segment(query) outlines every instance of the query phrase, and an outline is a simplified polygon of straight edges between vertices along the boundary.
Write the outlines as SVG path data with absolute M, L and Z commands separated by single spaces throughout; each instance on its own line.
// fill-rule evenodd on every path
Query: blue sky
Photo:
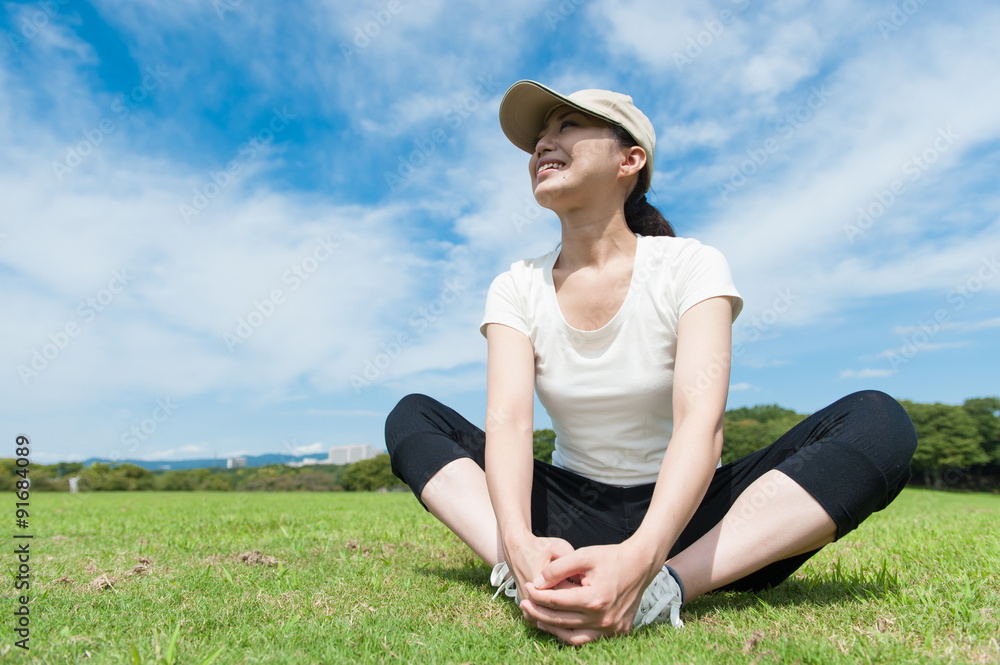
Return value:
M 652 197 L 679 231 L 724 251 L 747 306 L 735 325 L 735 355 L 729 407 L 773 402 L 806 413 L 858 388 L 879 388 L 901 399 L 954 403 L 1000 392 L 997 380 L 1000 303 L 1000 8 L 989 2 L 672 2 L 314 2 L 55 0 L 3 4 L 0 19 L 0 286 L 4 313 L 0 325 L 0 421 L 12 452 L 16 433 L 29 434 L 38 463 L 98 456 L 163 460 L 271 452 L 322 453 L 331 446 L 366 443 L 382 447 L 384 417 L 402 395 L 430 393 L 481 425 L 485 409 L 485 341 L 477 331 L 489 282 L 516 260 L 549 252 L 559 239 L 558 221 L 531 198 L 525 155 L 506 142 L 497 122 L 498 101 L 511 82 L 528 77 L 565 91 L 596 87 L 628 92 L 653 121 L 659 139 Z M 539 406 L 535 426 L 550 424 Z

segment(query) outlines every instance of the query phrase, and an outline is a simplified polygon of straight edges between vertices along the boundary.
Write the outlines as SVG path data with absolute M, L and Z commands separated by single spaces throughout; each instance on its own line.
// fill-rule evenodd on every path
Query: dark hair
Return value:
M 647 163 L 640 172 L 635 186 L 625 202 L 624 209 L 627 225 L 632 232 L 644 236 L 675 236 L 674 230 L 669 222 L 656 207 L 652 206 L 646 199 L 645 192 L 649 183 L 649 168 Z M 623 127 L 608 123 L 621 146 L 626 148 L 639 145 L 636 141 Z

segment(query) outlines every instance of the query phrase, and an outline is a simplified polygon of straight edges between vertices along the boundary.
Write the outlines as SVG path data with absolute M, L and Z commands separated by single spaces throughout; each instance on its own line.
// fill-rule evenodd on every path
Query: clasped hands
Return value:
M 512 547 L 504 546 L 507 563 L 515 579 L 525 620 L 539 629 L 554 635 L 563 641 L 576 646 L 605 637 L 630 632 L 644 590 L 661 568 L 647 552 L 628 541 L 615 545 L 590 546 L 577 549 L 561 538 L 543 538 L 528 536 Z

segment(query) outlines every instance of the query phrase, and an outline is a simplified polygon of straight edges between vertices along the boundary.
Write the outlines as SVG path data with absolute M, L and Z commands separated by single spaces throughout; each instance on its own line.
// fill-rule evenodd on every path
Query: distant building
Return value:
M 247 457 L 232 457 L 227 459 L 226 466 L 227 469 L 239 468 L 243 468 L 247 467 Z
M 336 465 L 343 465 L 374 457 L 380 452 L 375 449 L 369 444 L 357 444 L 330 448 L 328 457 L 325 463 Z

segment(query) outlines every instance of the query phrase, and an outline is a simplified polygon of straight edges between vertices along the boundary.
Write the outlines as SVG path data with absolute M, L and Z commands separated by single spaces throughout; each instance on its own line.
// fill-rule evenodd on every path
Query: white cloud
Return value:
M 879 353 L 877 357 L 892 358 L 897 358 L 901 356 L 907 358 L 918 352 L 937 351 L 958 348 L 970 346 L 973 343 L 966 341 L 960 342 L 926 343 L 909 343 L 900 347 L 886 350 Z
M 758 94 L 763 93 L 769 98 L 790 90 L 800 81 L 816 73 L 823 40 L 817 31 L 809 21 L 799 19 L 772 24 L 771 28 L 768 32 L 768 40 L 758 52 L 747 60 L 740 83 L 747 92 Z
M 857 221 L 857 207 L 868 203 L 894 180 L 903 178 L 907 159 L 933 146 L 939 129 L 953 127 L 961 138 L 945 152 L 939 152 L 935 163 L 916 183 L 907 179 L 908 190 L 891 209 L 891 213 L 936 209 L 944 186 L 950 201 L 974 200 L 987 210 L 996 205 L 996 191 L 984 191 L 969 181 L 976 167 L 964 164 L 963 155 L 998 138 L 1000 129 L 1000 72 L 986 64 L 999 54 L 993 34 L 984 24 L 1000 26 L 994 15 L 963 36 L 947 31 L 929 35 L 919 46 L 908 44 L 882 53 L 878 70 L 868 66 L 873 54 L 843 63 L 829 75 L 830 100 L 775 153 L 766 165 L 709 217 L 711 223 L 698 234 L 723 249 L 729 258 L 750 312 L 780 288 L 790 288 L 804 296 L 782 321 L 788 323 L 813 321 L 860 297 L 951 287 L 977 266 L 985 248 L 1000 246 L 1000 224 L 980 224 L 967 235 L 942 238 L 924 235 L 938 226 L 933 216 L 922 214 L 920 224 L 894 236 L 892 246 L 879 243 L 886 228 L 877 225 L 851 244 L 846 229 Z M 677 184 L 660 183 L 660 190 L 686 186 L 702 190 L 730 177 L 724 168 L 718 175 L 680 173 Z M 717 163 L 739 165 L 747 156 L 741 149 L 729 159 L 721 157 Z M 917 68 L 913 65 L 917 48 L 934 66 Z M 884 94 L 887 79 L 892 81 L 893 95 Z
M 606 0 L 595 4 L 594 18 L 612 29 L 601 29 L 611 53 L 636 59 L 659 80 L 678 87 L 679 106 L 688 109 L 697 106 L 699 113 L 732 115 L 740 112 L 734 107 L 734 92 L 744 93 L 741 103 L 758 110 L 772 107 L 776 96 L 791 89 L 805 77 L 815 74 L 828 50 L 847 33 L 856 31 L 870 10 L 857 3 L 811 3 L 758 5 L 743 0 L 719 4 L 696 1 L 681 3 L 663 3 L 650 0 L 635 0 L 623 3 Z
M 291 455 L 300 456 L 318 454 L 323 454 L 327 453 L 330 446 L 321 442 L 316 442 L 312 444 L 296 446 L 292 449 Z
M 223 453 L 221 457 L 226 458 L 251 456 L 253 453 L 245 449 L 237 449 Z
M 684 151 L 705 147 L 715 147 L 725 143 L 731 136 L 731 130 L 715 119 L 707 120 L 695 119 L 689 122 L 681 121 L 662 128 L 657 132 L 657 149 L 664 155 L 680 153 Z
M 863 379 L 874 378 L 884 378 L 892 376 L 895 372 L 890 369 L 869 369 L 855 370 L 842 370 L 840 373 L 840 379 L 851 378 L 859 378 Z
M 918 331 L 926 333 L 927 329 L 916 326 L 911 325 L 907 326 L 896 326 L 892 329 L 892 333 L 896 335 L 910 335 Z M 954 330 L 962 325 L 958 323 L 945 321 L 941 323 L 931 322 L 934 333 L 946 330 Z
M 893 334 L 904 335 L 912 335 L 916 333 L 933 334 L 947 330 L 960 332 L 981 330 L 1000 327 L 1000 316 L 978 321 L 965 321 L 959 322 L 943 320 L 941 321 L 929 320 L 922 325 L 896 326 L 892 329 Z
M 970 323 L 968 327 L 971 330 L 976 330 L 1000 327 L 1000 317 L 996 317 L 994 318 L 974 323 Z
M 197 445 L 185 445 L 174 448 L 171 448 L 154 452 L 148 453 L 143 459 L 147 461 L 169 461 L 189 459 L 203 458 L 211 454 L 211 450 L 205 446 Z
M 180 198 L 173 181 L 149 173 L 139 196 L 89 195 L 70 189 L 54 192 L 40 186 L 37 172 L 34 179 L 0 176 L 12 193 L 8 200 L 15 218 L 34 218 L 37 224 L 11 232 L 8 263 L 21 277 L 22 283 L 41 285 L 30 290 L 12 289 L 12 311 L 21 314 L 22 325 L 4 335 L 9 342 L 0 353 L 8 365 L 30 364 L 32 349 L 43 349 L 53 334 L 73 323 L 82 331 L 28 387 L 0 384 L 10 399 L 67 405 L 97 398 L 104 391 L 137 388 L 180 397 L 236 383 L 250 389 L 280 386 L 316 365 L 340 377 L 344 387 L 354 359 L 377 339 L 387 339 L 385 310 L 423 290 L 412 276 L 424 270 L 398 234 L 385 233 L 385 211 L 306 204 L 289 195 L 265 195 L 238 202 L 215 201 L 210 216 L 188 226 L 176 217 L 176 207 L 162 202 Z M 105 293 L 112 275 L 124 266 L 132 279 L 100 312 L 78 305 Z M 252 335 L 230 353 L 223 335 L 236 339 L 247 332 Z M 354 336 L 357 329 L 367 330 L 372 337 Z M 367 224 L 384 232 L 365 233 Z M 330 254 L 326 239 L 339 246 Z M 116 372 L 99 371 L 103 367 L 118 367 Z

